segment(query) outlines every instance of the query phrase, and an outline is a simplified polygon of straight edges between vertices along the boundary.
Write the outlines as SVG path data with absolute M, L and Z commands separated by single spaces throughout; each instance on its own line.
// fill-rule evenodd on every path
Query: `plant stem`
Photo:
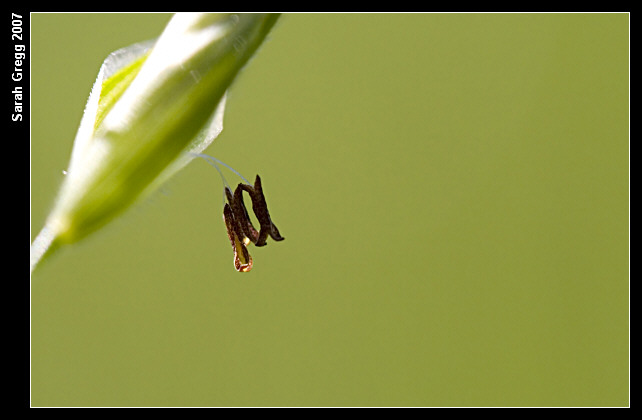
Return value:
M 38 264 L 53 253 L 58 247 L 58 245 L 55 232 L 46 225 L 45 225 L 31 244 L 30 257 L 30 272 L 32 273 Z

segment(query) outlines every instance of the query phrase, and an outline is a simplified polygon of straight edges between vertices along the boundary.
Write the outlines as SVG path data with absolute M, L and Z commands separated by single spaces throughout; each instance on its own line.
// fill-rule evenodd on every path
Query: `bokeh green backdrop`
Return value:
M 223 133 L 207 151 L 251 178 L 261 173 L 272 217 L 287 240 L 251 249 L 255 267 L 249 274 L 236 273 L 222 218 L 222 185 L 216 171 L 203 161 L 194 161 L 158 193 L 77 246 L 62 251 L 32 276 L 31 397 L 35 406 L 295 406 L 628 405 L 628 372 L 629 16 L 625 14 L 294 14 L 283 16 L 256 57 L 252 59 L 230 90 Z M 42 226 L 60 184 L 86 100 L 103 58 L 114 49 L 158 36 L 171 16 L 164 14 L 35 14 L 31 15 L 31 205 L 32 239 Z

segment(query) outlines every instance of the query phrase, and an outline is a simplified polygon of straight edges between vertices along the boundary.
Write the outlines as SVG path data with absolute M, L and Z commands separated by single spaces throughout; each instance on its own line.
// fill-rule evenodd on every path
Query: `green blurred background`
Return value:
M 224 132 L 207 151 L 251 178 L 260 173 L 273 219 L 287 240 L 261 248 L 250 247 L 255 268 L 248 274 L 236 273 L 222 218 L 222 185 L 216 171 L 202 160 L 194 161 L 157 193 L 90 238 L 54 257 L 32 276 L 31 393 L 33 406 L 620 406 L 629 404 L 629 221 L 629 16 L 625 14 L 285 14 L 229 92 Z M 31 201 L 32 239 L 42 226 L 59 187 L 86 100 L 103 59 L 114 49 L 158 36 L 171 16 L 166 14 L 33 14 L 31 40 L 32 76 Z

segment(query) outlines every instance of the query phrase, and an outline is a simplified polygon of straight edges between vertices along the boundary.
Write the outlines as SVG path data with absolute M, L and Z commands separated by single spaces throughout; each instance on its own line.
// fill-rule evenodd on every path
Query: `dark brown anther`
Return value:
M 277 228 L 271 220 L 262 188 L 262 184 L 259 175 L 257 175 L 253 187 L 246 184 L 239 184 L 234 195 L 234 200 L 243 203 L 242 194 L 243 190 L 248 192 L 252 201 L 252 208 L 260 224 L 260 230 L 255 242 L 252 237 L 248 235 L 252 241 L 257 246 L 265 246 L 268 235 L 278 242 L 286 238 L 281 236 Z
M 234 263 L 237 271 L 246 272 L 251 270 L 253 262 L 246 247 L 251 241 L 257 246 L 265 246 L 268 235 L 279 242 L 284 239 L 280 234 L 278 230 L 271 220 L 263 192 L 260 178 L 257 174 L 254 186 L 240 183 L 233 194 L 230 188 L 225 187 L 225 193 L 228 203 L 225 204 L 223 216 L 229 238 L 234 250 Z M 251 221 L 243 199 L 243 191 L 248 192 L 252 201 L 252 208 L 260 224 L 260 231 L 256 230 Z
M 224 212 L 223 216 L 229 238 L 234 251 L 234 261 L 235 269 L 240 272 L 247 272 L 251 270 L 253 263 L 252 259 L 246 247 L 249 241 L 240 231 L 240 227 L 235 219 L 231 206 L 226 203 L 224 207 Z M 226 195 L 229 190 L 226 187 Z
M 249 239 L 252 243 L 256 243 L 259 237 L 259 233 L 254 227 L 250 219 L 249 215 L 245 206 L 242 193 L 243 189 L 239 186 L 235 191 L 233 198 L 232 210 L 233 210 L 236 219 L 240 225 L 244 233 Z

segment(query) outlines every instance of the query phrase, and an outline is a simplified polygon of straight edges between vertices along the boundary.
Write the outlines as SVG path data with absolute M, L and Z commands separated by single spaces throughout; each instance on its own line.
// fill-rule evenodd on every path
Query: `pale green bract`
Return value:
M 104 61 L 90 95 L 75 140 L 68 169 L 54 206 L 43 228 L 31 245 L 31 271 L 41 261 L 62 245 L 74 243 L 103 226 L 139 199 L 151 193 L 209 145 L 221 133 L 226 91 L 238 72 L 257 49 L 278 18 L 278 14 L 235 14 L 179 13 L 174 15 L 158 39 L 133 45 L 114 52 Z

